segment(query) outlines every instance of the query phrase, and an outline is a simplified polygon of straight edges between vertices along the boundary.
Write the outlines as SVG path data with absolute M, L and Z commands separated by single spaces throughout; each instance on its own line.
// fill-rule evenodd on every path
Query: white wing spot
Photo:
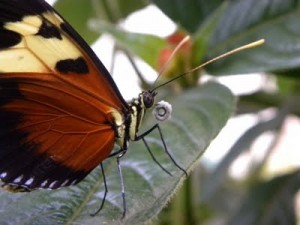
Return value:
M 34 179 L 32 176 L 31 178 L 26 181 L 25 184 L 26 185 L 31 185 L 33 183 Z
M 41 187 L 45 187 L 48 182 L 48 180 L 45 180 L 41 185 Z
M 58 181 L 53 181 L 49 186 L 50 189 L 52 189 Z
M 15 183 L 20 183 L 23 177 L 23 175 L 22 175 L 18 177 L 12 182 Z
M 71 185 L 75 185 L 78 181 L 75 179 L 71 184 Z
M 3 172 L 0 174 L 0 178 L 5 178 L 7 176 L 7 172 Z
M 70 181 L 68 179 L 64 181 L 61 185 L 62 186 L 66 186 L 66 184 Z

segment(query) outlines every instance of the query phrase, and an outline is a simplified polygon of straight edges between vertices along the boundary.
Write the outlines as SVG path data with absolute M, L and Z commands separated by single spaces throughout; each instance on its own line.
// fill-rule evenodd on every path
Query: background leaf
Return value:
M 213 0 L 209 1 L 201 0 L 184 0 L 186 1 L 178 0 L 166 0 L 162 1 L 158 0 L 152 0 L 152 2 L 158 6 L 164 13 L 188 32 L 193 33 L 198 30 L 203 21 L 217 9 L 219 5 L 225 1 L 219 0 Z
M 207 56 L 210 58 L 238 46 L 263 38 L 266 40 L 266 44 L 261 47 L 246 51 L 232 57 L 228 57 L 209 66 L 209 72 L 213 74 L 240 74 L 256 72 L 277 70 L 281 68 L 288 68 L 299 67 L 299 62 L 298 57 L 300 53 L 298 46 L 299 44 L 299 31 L 300 5 L 298 0 L 276 1 L 236 0 L 230 2 L 216 30 L 215 34 L 211 37 L 210 49 Z
M 211 35 L 210 42 L 207 46 L 200 45 L 196 52 L 203 51 L 203 48 L 207 49 L 205 56 L 209 59 L 220 54 L 228 51 L 236 47 L 264 38 L 267 42 L 264 46 L 243 52 L 237 55 L 223 59 L 213 64 L 208 66 L 209 73 L 216 75 L 241 74 L 265 71 L 272 71 L 284 68 L 292 68 L 299 67 L 300 62 L 298 59 L 299 53 L 299 38 L 300 5 L 298 0 L 276 1 L 270 1 L 264 0 L 260 1 L 252 0 L 234 0 L 232 1 L 227 1 L 227 7 L 216 28 L 214 35 Z M 220 8 L 223 6 L 224 1 L 208 1 L 197 0 L 177 1 L 160 1 L 152 0 L 157 6 L 184 29 L 193 34 L 202 27 L 204 22 Z
M 156 132 L 146 137 L 156 157 L 173 175 L 173 178 L 163 172 L 152 160 L 142 143 L 131 143 L 128 153 L 122 158 L 121 163 L 125 180 L 126 198 L 128 205 L 128 211 L 125 218 L 121 221 L 122 207 L 119 179 L 116 166 L 116 160 L 113 158 L 106 160 L 104 164 L 109 192 L 104 208 L 97 216 L 91 218 L 89 214 L 97 210 L 100 205 L 104 190 L 100 170 L 96 169 L 91 175 L 79 184 L 75 186 L 54 191 L 41 190 L 30 193 L 15 194 L 0 192 L 0 224 L 6 224 L 8 220 L 10 224 L 86 224 L 141 224 L 156 216 L 170 199 L 185 178 L 184 174 L 174 166 L 163 150 L 161 141 Z M 190 172 L 211 141 L 225 124 L 234 109 L 235 101 L 230 91 L 222 85 L 215 83 L 208 83 L 203 86 L 188 91 L 181 95 L 168 98 L 174 109 L 172 119 L 168 122 L 161 124 L 162 129 L 168 148 L 179 164 Z M 147 117 L 142 129 L 146 130 L 154 124 L 152 117 Z
M 284 108 L 279 112 L 274 115 L 274 117 L 269 120 L 260 122 L 251 127 L 243 134 L 237 140 L 214 170 L 212 172 L 209 179 L 207 180 L 203 186 L 202 193 L 201 197 L 204 201 L 210 199 L 214 195 L 218 192 L 217 187 L 221 187 L 220 183 L 224 181 L 228 173 L 229 168 L 236 159 L 239 156 L 246 151 L 248 151 L 255 140 L 264 133 L 272 131 L 278 131 L 282 125 L 288 114 L 288 109 Z
M 158 60 L 159 55 L 162 48 L 167 45 L 167 41 L 164 39 L 153 35 L 128 32 L 117 28 L 112 24 L 97 21 L 93 21 L 92 26 L 94 30 L 100 30 L 107 33 L 111 35 L 117 43 L 118 46 L 127 51 L 131 54 L 137 56 L 154 68 L 157 68 Z
M 126 2 L 121 0 L 63 0 L 58 0 L 54 5 L 55 9 L 61 13 L 64 17 L 80 34 L 89 44 L 93 43 L 100 36 L 101 30 L 97 32 L 90 29 L 88 25 L 91 19 L 95 19 L 115 23 L 122 19 L 126 17 L 131 13 L 146 6 L 146 0 L 127 0 Z
M 241 224 L 245 225 L 262 224 L 283 225 L 287 225 L 296 224 L 294 207 L 293 204 L 293 200 L 294 196 L 299 189 L 300 185 L 299 170 L 294 171 L 294 172 L 271 179 L 270 181 L 258 183 L 252 188 L 250 190 L 241 206 L 241 207 L 232 220 L 228 222 L 228 225 L 237 225 Z

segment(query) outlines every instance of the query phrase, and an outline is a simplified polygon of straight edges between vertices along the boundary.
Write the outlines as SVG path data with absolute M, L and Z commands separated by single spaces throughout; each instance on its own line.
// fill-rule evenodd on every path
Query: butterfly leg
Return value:
M 103 198 L 101 204 L 99 208 L 96 212 L 89 214 L 92 216 L 94 216 L 99 213 L 102 209 L 106 200 L 106 198 L 108 191 L 106 180 L 106 179 L 105 175 L 104 170 L 102 162 L 100 165 L 103 178 L 104 186 L 105 189 Z
M 168 174 L 168 175 L 173 176 L 172 174 L 159 163 L 152 152 L 147 142 L 146 141 L 144 136 L 141 137 L 141 138 L 143 142 L 146 147 L 146 148 L 148 151 L 150 155 L 154 161 L 162 170 Z
M 159 133 L 161 141 L 162 141 L 164 148 L 164 150 L 175 166 L 182 171 L 183 171 L 186 176 L 188 176 L 186 171 L 177 163 L 168 150 L 160 127 L 159 124 L 155 124 L 154 126 L 142 134 L 136 137 L 135 141 L 142 139 L 148 151 L 156 163 L 165 171 L 167 170 L 162 167 L 162 166 L 154 157 L 154 156 L 151 151 L 150 148 L 145 139 L 145 136 L 152 132 L 153 130 L 157 129 Z M 170 174 L 170 172 L 166 172 L 169 174 Z
M 121 185 L 121 191 L 123 203 L 123 211 L 122 218 L 124 218 L 126 214 L 127 207 L 126 206 L 125 190 L 124 179 L 123 181 L 123 176 L 120 163 L 120 159 L 125 155 L 126 151 L 126 150 L 123 149 L 119 155 L 117 157 L 117 163 L 118 169 Z
M 112 153 L 108 156 L 108 158 L 113 157 L 120 154 L 125 150 L 121 149 L 117 151 Z

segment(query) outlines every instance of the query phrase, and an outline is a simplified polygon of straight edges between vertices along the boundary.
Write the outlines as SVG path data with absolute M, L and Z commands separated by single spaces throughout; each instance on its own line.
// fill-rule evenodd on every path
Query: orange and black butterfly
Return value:
M 146 110 L 154 106 L 156 92 L 153 90 L 143 92 L 129 104 L 124 100 L 110 74 L 88 45 L 77 33 L 52 7 L 42 0 L 0 0 L 0 176 L 4 188 L 15 191 L 29 191 L 40 188 L 55 189 L 65 186 L 77 184 L 96 167 L 100 164 L 105 179 L 102 164 L 103 160 L 111 156 L 116 156 L 119 165 L 119 160 L 127 151 L 129 141 L 143 140 L 152 157 L 153 156 L 144 138 L 150 132 L 157 128 L 162 138 L 158 124 L 154 125 L 150 130 L 140 135 L 137 134 Z M 119 151 L 111 153 L 115 143 L 121 147 Z M 185 172 L 175 161 L 171 158 L 178 167 Z M 120 177 L 122 181 L 122 174 L 119 166 Z M 167 153 L 167 149 L 163 140 L 164 147 Z M 124 206 L 125 201 L 123 192 Z

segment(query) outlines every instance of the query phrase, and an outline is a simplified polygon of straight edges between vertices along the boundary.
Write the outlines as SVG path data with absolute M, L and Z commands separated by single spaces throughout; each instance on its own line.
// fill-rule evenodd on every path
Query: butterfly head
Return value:
M 167 120 L 171 118 L 172 108 L 171 104 L 165 101 L 162 101 L 155 103 L 155 99 L 157 94 L 158 93 L 153 90 L 147 90 L 149 91 L 144 91 L 139 95 L 139 99 L 140 107 L 144 111 L 154 106 L 153 113 L 154 116 L 156 120 L 161 122 Z
M 139 96 L 140 100 L 144 108 L 147 109 L 151 108 L 154 104 L 156 95 L 157 95 L 157 93 L 153 91 L 149 90 L 147 91 L 143 91 Z

